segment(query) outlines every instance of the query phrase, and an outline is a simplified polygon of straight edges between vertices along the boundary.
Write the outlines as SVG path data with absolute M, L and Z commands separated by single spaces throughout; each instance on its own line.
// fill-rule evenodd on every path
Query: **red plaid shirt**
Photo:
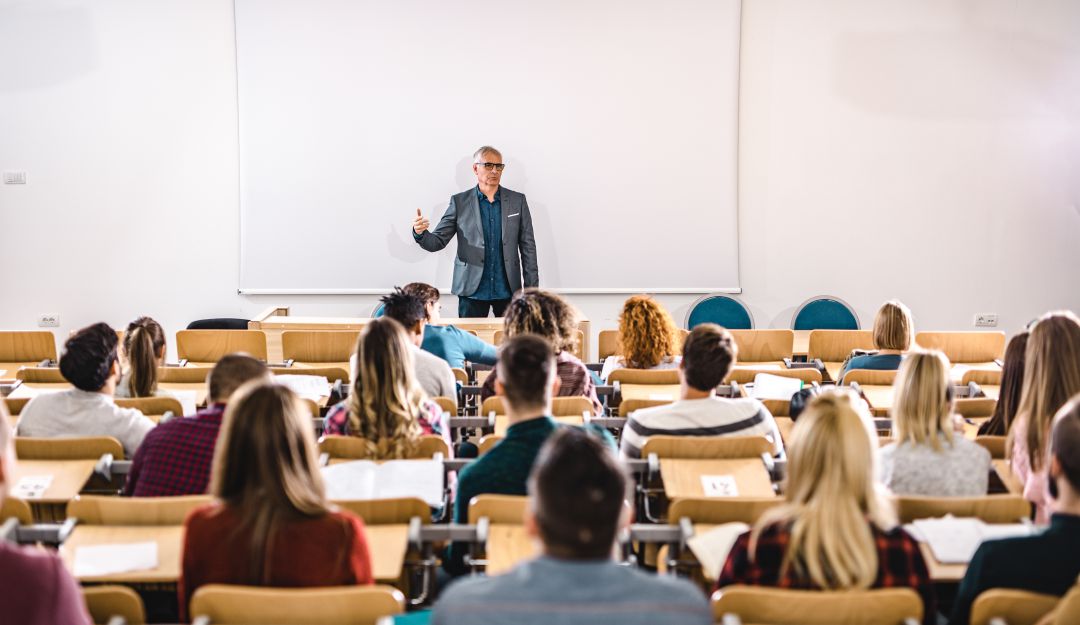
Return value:
M 558 397 L 583 396 L 590 399 L 594 407 L 594 414 L 603 415 L 603 405 L 597 395 L 595 386 L 587 368 L 579 359 L 569 352 L 563 351 L 558 354 L 556 362 L 556 372 L 561 384 L 558 393 Z M 481 388 L 481 401 L 495 395 L 495 383 L 497 379 L 497 367 L 486 379 Z
M 717 589 L 734 584 L 754 585 L 798 589 L 815 589 L 809 580 L 797 578 L 792 566 L 782 578 L 780 571 L 790 537 L 790 531 L 776 524 L 764 529 L 758 538 L 753 560 L 749 551 L 750 532 L 742 534 L 736 541 L 729 554 L 717 583 Z M 899 527 L 885 533 L 871 523 L 872 532 L 877 550 L 879 569 L 873 588 L 908 587 L 916 591 L 924 602 L 924 623 L 931 625 L 936 623 L 936 603 L 934 589 L 917 542 Z
M 147 434 L 134 457 L 123 494 L 137 497 L 203 494 L 207 492 L 215 447 L 226 404 L 214 404 L 190 417 L 172 419 L 156 427 Z

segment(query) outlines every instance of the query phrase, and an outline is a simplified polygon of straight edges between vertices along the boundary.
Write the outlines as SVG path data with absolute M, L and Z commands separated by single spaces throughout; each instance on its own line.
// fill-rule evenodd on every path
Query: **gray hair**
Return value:
M 473 159 L 474 164 L 482 162 L 483 155 L 487 153 L 492 153 L 502 158 L 501 152 L 493 146 L 485 145 L 482 146 L 474 152 Z

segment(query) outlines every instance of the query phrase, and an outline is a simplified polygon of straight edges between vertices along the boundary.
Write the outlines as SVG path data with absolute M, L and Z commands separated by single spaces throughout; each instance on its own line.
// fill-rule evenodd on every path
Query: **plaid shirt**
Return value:
M 596 415 L 603 415 L 603 406 L 596 393 L 596 388 L 586 366 L 575 356 L 569 352 L 563 351 L 558 354 L 556 363 L 557 374 L 560 380 L 559 397 L 584 396 L 591 400 Z M 481 389 L 481 401 L 495 395 L 495 382 L 497 378 L 497 367 L 486 379 Z
M 758 538 L 753 560 L 749 551 L 750 532 L 743 533 L 736 541 L 730 552 L 717 583 L 717 589 L 735 584 L 768 586 L 796 589 L 811 589 L 816 588 L 807 580 L 797 578 L 792 566 L 782 578 L 780 571 L 791 533 L 777 523 L 764 529 Z M 871 528 L 877 551 L 879 572 L 871 588 L 910 587 L 919 594 L 924 603 L 924 624 L 931 625 L 936 623 L 936 604 L 933 586 L 917 542 L 899 527 L 886 533 L 871 523 Z
M 203 494 L 207 492 L 215 447 L 226 404 L 216 403 L 190 417 L 172 419 L 158 426 L 149 432 L 135 454 L 123 493 L 124 495 L 140 497 Z

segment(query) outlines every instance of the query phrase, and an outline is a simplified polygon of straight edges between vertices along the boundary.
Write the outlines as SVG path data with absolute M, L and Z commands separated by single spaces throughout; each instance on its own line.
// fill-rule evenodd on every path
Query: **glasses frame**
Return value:
M 506 165 L 505 163 L 477 162 L 474 164 L 480 166 L 487 171 L 492 171 L 501 172 L 505 169 Z

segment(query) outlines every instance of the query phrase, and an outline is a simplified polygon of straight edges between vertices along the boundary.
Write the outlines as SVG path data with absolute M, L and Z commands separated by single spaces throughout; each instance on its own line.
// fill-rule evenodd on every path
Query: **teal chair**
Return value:
M 373 310 L 371 316 L 373 318 L 379 318 L 384 316 L 385 310 L 385 305 L 380 302 Z
M 860 330 L 859 319 L 851 307 L 846 303 L 838 298 L 827 296 L 819 296 L 810 299 L 803 303 L 796 311 L 793 317 L 792 330 Z
M 709 295 L 698 299 L 691 306 L 686 319 L 686 327 L 691 330 L 702 323 L 715 323 L 729 329 L 754 329 L 754 321 L 752 315 L 747 307 L 735 298 L 725 295 Z

